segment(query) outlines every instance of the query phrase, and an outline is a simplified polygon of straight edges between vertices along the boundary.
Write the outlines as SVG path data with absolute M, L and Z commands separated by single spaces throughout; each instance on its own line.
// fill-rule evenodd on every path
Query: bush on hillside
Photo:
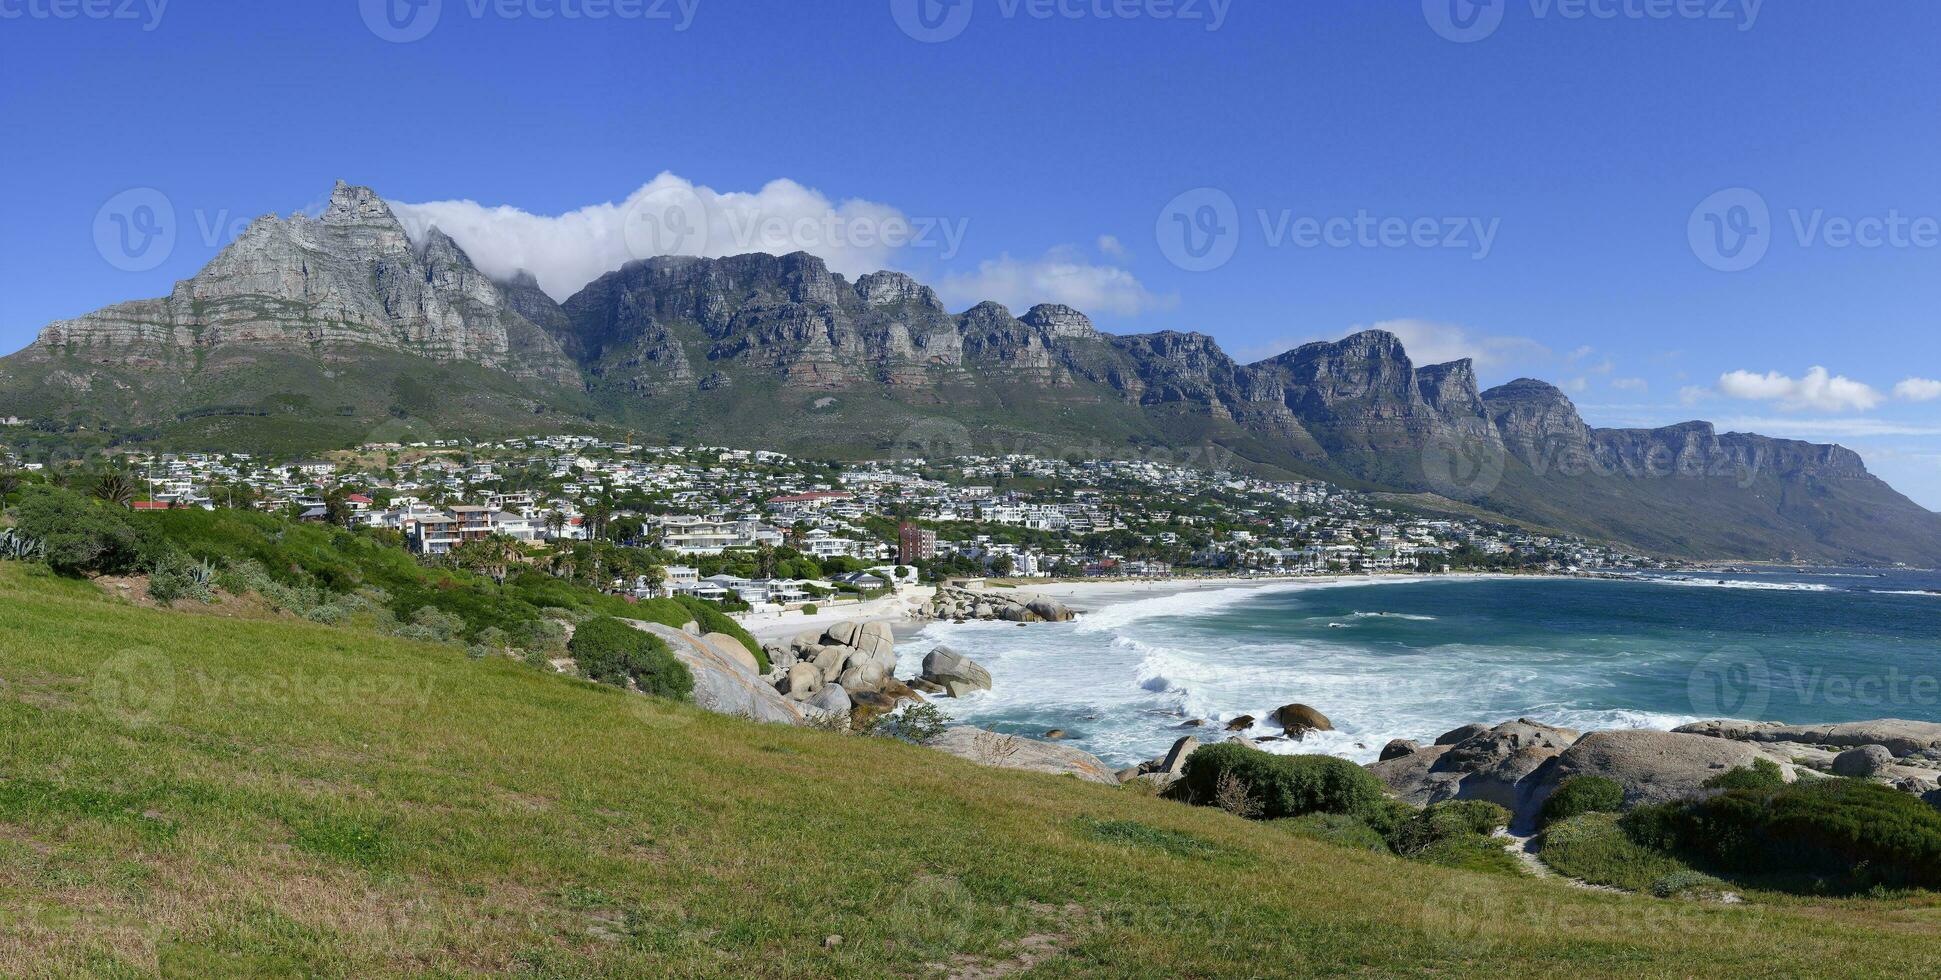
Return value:
M 1497 830 L 1508 825 L 1511 815 L 1508 810 L 1496 804 L 1479 800 L 1451 800 L 1430 805 L 1401 822 L 1385 835 L 1391 848 L 1398 854 L 1405 856 L 1418 855 L 1438 846 L 1467 837 L 1489 837 Z
M 1540 811 L 1539 824 L 1543 826 L 1591 812 L 1617 813 L 1623 808 L 1624 792 L 1621 785 L 1605 777 L 1579 775 L 1564 780 L 1546 801 Z
M 1277 819 L 1319 812 L 1352 814 L 1374 808 L 1383 800 L 1382 785 L 1373 775 L 1348 760 L 1319 755 L 1279 756 L 1228 742 L 1199 748 L 1188 758 L 1178 790 L 1192 802 L 1206 806 L 1219 799 L 1221 782 L 1242 786 L 1258 818 Z
M 1341 813 L 1312 813 L 1284 821 L 1279 825 L 1299 835 L 1338 846 L 1381 853 L 1390 853 L 1391 849 L 1383 836 L 1361 818 Z
M 594 681 L 624 687 L 630 680 L 644 693 L 681 700 L 690 699 L 694 684 L 693 676 L 660 638 L 611 617 L 597 617 L 579 626 L 569 644 L 569 650 L 583 673 Z
M 1941 887 L 1941 813 L 1911 795 L 1875 783 L 1850 779 L 1825 779 L 1773 788 L 1731 790 L 1709 799 L 1638 808 L 1625 816 L 1622 826 L 1633 839 L 1646 846 L 1693 855 L 1724 870 L 1743 873 L 1810 876 L 1857 889 L 1877 884 Z
M 165 606 L 182 599 L 191 599 L 205 603 L 214 602 L 215 571 L 211 565 L 195 562 L 179 552 L 169 551 L 155 561 L 149 573 L 148 597 Z
M 14 511 L 15 525 L 19 533 L 42 542 L 44 559 L 55 572 L 69 576 L 123 574 L 142 571 L 163 549 L 158 539 L 132 524 L 128 512 L 111 505 L 54 486 L 32 485 L 24 488 Z
M 1727 790 L 1741 789 L 1750 790 L 1777 789 L 1785 784 L 1782 771 L 1778 764 L 1768 759 L 1757 759 L 1748 767 L 1738 767 L 1707 780 L 1703 785 L 1708 788 Z

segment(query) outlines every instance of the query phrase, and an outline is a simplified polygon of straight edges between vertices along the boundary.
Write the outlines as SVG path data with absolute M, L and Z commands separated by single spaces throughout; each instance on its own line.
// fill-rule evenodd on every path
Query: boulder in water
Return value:
M 960 697 L 978 690 L 989 690 L 993 684 L 988 671 L 968 658 L 945 646 L 939 646 L 925 657 L 922 667 L 921 679 L 939 686 L 952 697 Z
M 1291 735 L 1302 735 L 1311 731 L 1333 731 L 1334 729 L 1329 719 L 1319 711 L 1307 705 L 1296 703 L 1283 706 L 1275 711 L 1273 718 Z

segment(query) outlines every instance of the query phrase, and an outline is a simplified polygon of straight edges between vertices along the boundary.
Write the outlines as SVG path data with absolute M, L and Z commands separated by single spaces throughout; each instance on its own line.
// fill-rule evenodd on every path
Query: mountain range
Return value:
M 1676 556 L 1941 565 L 1941 520 L 1870 474 L 1857 454 L 1840 447 L 1726 432 L 1698 420 L 1659 429 L 1592 429 L 1560 389 L 1529 378 L 1481 391 L 1469 360 L 1415 366 L 1394 334 L 1374 330 L 1241 364 L 1201 333 L 1103 334 L 1078 309 L 1041 304 L 1018 316 L 989 301 L 953 314 L 930 288 L 897 271 L 847 281 L 809 254 L 647 258 L 600 277 L 560 304 L 523 273 L 501 282 L 482 274 L 454 239 L 432 227 L 416 241 L 371 189 L 339 184 L 320 217 L 261 218 L 169 297 L 124 303 L 46 327 L 31 346 L 0 361 L 0 414 L 182 448 L 311 450 L 372 442 L 592 428 L 687 444 L 739 445 L 842 458 L 994 452 L 1146 458 L 1270 474 L 1324 478 L 1432 510 L 1488 514 Z

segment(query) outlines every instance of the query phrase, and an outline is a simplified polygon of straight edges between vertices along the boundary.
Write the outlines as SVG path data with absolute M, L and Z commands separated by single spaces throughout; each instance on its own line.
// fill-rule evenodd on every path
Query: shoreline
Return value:
M 1414 574 L 1350 574 L 1303 576 L 1237 576 L 1161 579 L 1011 580 L 1014 584 L 986 586 L 986 592 L 1039 595 L 1062 603 L 1081 616 L 1125 603 L 1197 592 L 1248 590 L 1354 587 L 1368 585 L 1506 580 L 1557 580 L 1596 579 L 1604 576 L 1481 572 L 1430 575 Z M 861 623 L 888 622 L 900 643 L 915 636 L 936 621 L 916 616 L 917 610 L 935 593 L 932 587 L 919 587 L 863 603 L 821 610 L 814 616 L 786 613 L 735 614 L 733 618 L 760 643 L 784 641 L 805 632 L 849 621 Z

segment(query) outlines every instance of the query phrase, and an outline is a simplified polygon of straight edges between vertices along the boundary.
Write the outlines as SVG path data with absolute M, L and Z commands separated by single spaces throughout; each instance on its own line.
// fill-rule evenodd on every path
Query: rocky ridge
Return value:
M 270 401 L 336 408 L 372 431 L 397 413 L 462 414 L 467 424 L 499 426 L 567 401 L 577 411 L 671 437 L 699 435 L 779 449 L 847 454 L 955 454 L 1000 447 L 1113 456 L 1142 446 L 1223 447 L 1248 465 L 1412 494 L 1434 494 L 1547 526 L 1678 555 L 1941 563 L 1941 519 L 1872 477 L 1849 449 L 1719 431 L 1701 421 L 1648 430 L 1591 428 L 1557 387 L 1526 378 L 1483 391 L 1470 361 L 1415 365 L 1396 335 L 1373 329 L 1243 365 L 1201 333 L 1104 334 L 1078 309 L 1045 303 L 1019 315 L 988 301 L 953 314 L 930 288 L 899 272 L 878 272 L 850 281 L 808 254 L 646 258 L 600 277 L 560 304 L 524 275 L 493 283 L 442 230 L 427 228 L 416 242 L 374 190 L 339 184 L 321 217 L 261 218 L 169 297 L 126 303 L 48 326 L 29 349 L 0 361 L 0 414 L 130 425 L 185 423 L 208 412 L 262 413 Z M 401 399 L 346 385 L 371 352 L 484 368 L 521 382 L 526 390 L 449 391 Z M 805 418 L 830 404 L 830 420 Z

